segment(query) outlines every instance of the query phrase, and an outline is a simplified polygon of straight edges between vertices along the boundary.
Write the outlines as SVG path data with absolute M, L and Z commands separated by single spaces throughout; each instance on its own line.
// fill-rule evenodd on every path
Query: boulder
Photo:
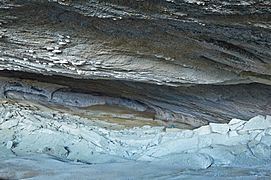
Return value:
M 252 118 L 246 123 L 245 124 L 243 128 L 243 130 L 247 130 L 246 131 L 250 130 L 265 129 L 269 127 L 271 127 L 271 121 L 269 117 L 267 118 L 263 117 L 265 116 L 259 115 L 257 116 L 256 116 Z
M 199 153 L 202 153 L 207 154 L 211 157 L 212 157 L 214 161 L 214 165 L 227 165 L 231 163 L 235 158 L 234 154 L 225 148 L 223 147 L 213 147 L 215 148 L 208 147 L 210 148 L 205 148 L 200 150 Z
M 194 130 L 194 132 L 198 134 L 199 135 L 203 135 L 212 133 L 211 132 L 211 130 L 209 125 L 205 125 L 207 126 L 201 126 L 201 127 Z
M 243 125 L 247 122 L 242 120 L 236 119 L 232 119 L 229 123 L 229 127 L 231 131 L 234 130 L 239 130 L 243 128 Z
M 211 129 L 212 132 L 222 134 L 227 134 L 229 131 L 229 126 L 228 124 L 224 124 L 210 123 L 209 125 Z

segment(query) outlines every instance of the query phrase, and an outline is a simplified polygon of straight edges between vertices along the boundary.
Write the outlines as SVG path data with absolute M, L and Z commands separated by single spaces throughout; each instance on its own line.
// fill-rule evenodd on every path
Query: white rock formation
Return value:
M 251 119 L 250 120 L 250 121 L 245 124 L 243 130 L 250 130 L 265 129 L 268 127 L 271 127 L 271 120 L 270 116 L 265 117 L 260 115 L 255 117 Z
M 193 130 L 163 131 L 163 127 L 154 127 L 146 126 L 141 128 L 125 129 L 117 131 L 103 128 L 94 125 L 92 121 L 73 115 L 60 113 L 56 111 L 43 112 L 38 110 L 33 114 L 31 107 L 21 103 L 12 104 L 7 102 L 1 104 L 0 111 L 0 132 L 1 152 L 6 152 L 7 149 L 17 155 L 23 156 L 35 153 L 48 154 L 59 158 L 90 163 L 104 163 L 136 161 L 150 161 L 153 163 L 166 163 L 169 167 L 205 169 L 211 166 L 222 165 L 233 166 L 237 165 L 248 166 L 269 162 L 271 157 L 271 137 L 270 133 L 271 125 L 268 117 L 260 116 L 255 117 L 246 122 L 241 120 L 234 119 L 228 124 L 212 124 Z
M 209 125 L 211 130 L 213 133 L 226 134 L 229 132 L 229 126 L 228 124 L 224 124 L 210 123 L 210 125 Z

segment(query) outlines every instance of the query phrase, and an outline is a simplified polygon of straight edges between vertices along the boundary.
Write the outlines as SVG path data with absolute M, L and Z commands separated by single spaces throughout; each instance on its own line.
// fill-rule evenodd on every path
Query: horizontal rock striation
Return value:
M 81 80 L 57 76 L 48 76 L 8 71 L 10 72 L 0 72 L 1 77 L 0 81 L 2 98 L 17 100 L 24 100 L 43 104 L 60 106 L 64 107 L 87 108 L 99 105 L 102 107 L 108 106 L 122 108 L 133 111 L 133 113 L 140 112 L 147 113 L 150 121 L 162 120 L 169 126 L 184 128 L 191 128 L 198 127 L 213 122 L 227 122 L 233 118 L 240 118 L 247 119 L 255 116 L 259 114 L 269 114 L 271 109 L 270 100 L 271 100 L 270 87 L 266 85 L 256 84 L 230 85 L 224 86 L 202 85 L 183 87 L 173 87 L 159 86 L 150 84 L 121 81 L 97 80 Z
M 0 68 L 5 69 L 66 76 L 70 77 L 88 79 L 102 79 L 136 81 L 177 86 L 184 84 L 232 84 L 248 82 L 258 82 L 270 85 L 270 45 L 271 41 L 270 26 L 270 5 L 269 1 L 232 2 L 227 0 L 219 2 L 213 1 L 129 1 L 63 1 L 58 2 L 41 0 L 25 1 L 6 1 L 1 1 L 0 12 L 1 16 L 0 63 Z
M 270 3 L 266 1 L 257 2 L 252 0 L 248 2 L 214 1 L 166 1 L 162 0 L 140 1 L 57 1 L 35 0 L 13 1 L 5 0 L 0 2 L 0 68 L 5 75 L 9 74 L 18 77 L 21 72 L 29 73 L 26 78 L 42 81 L 46 80 L 48 75 L 59 79 L 49 78 L 50 83 L 67 86 L 63 91 L 59 90 L 52 95 L 54 89 L 45 90 L 31 89 L 30 85 L 26 87 L 18 87 L 4 90 L 7 98 L 13 98 L 10 94 L 32 100 L 36 99 L 68 106 L 85 107 L 102 104 L 126 107 L 141 112 L 146 110 L 154 114 L 154 118 L 167 121 L 184 123 L 192 127 L 198 127 L 209 122 L 225 122 L 237 117 L 247 119 L 259 114 L 269 114 L 270 108 L 270 53 L 271 36 L 270 31 Z M 80 94 L 82 91 L 88 95 Z

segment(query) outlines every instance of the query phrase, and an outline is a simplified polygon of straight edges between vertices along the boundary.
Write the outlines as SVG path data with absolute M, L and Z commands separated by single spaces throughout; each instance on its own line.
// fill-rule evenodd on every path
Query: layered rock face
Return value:
M 211 1 L 165 1 L 161 0 L 155 1 L 80 1 L 48 2 L 44 0 L 37 1 L 2 1 L 1 10 L 1 38 L 1 69 L 19 70 L 38 73 L 63 75 L 71 77 L 89 79 L 110 79 L 136 81 L 177 86 L 181 84 L 233 84 L 245 82 L 258 82 L 270 84 L 270 5 L 269 1 L 257 2 L 251 1 L 246 3 L 226 1 L 221 2 Z
M 271 41 L 270 28 L 270 3 L 266 1 L 259 2 L 253 1 L 245 2 L 215 1 L 105 1 L 1 1 L 1 13 L 0 66 L 6 75 L 20 76 L 40 81 L 47 81 L 48 77 L 36 76 L 35 74 L 62 76 L 48 79 L 50 83 L 65 85 L 72 89 L 78 89 L 89 94 L 98 93 L 102 95 L 128 99 L 142 103 L 154 112 L 155 119 L 180 123 L 193 127 L 198 127 L 209 122 L 227 122 L 232 118 L 241 118 L 246 119 L 261 114 L 266 115 L 270 110 L 270 45 Z M 25 72 L 33 74 L 19 74 Z
M 164 169 L 157 160 L 173 164 L 171 168 L 190 168 L 194 166 L 200 168 L 225 165 L 233 166 L 246 165 L 254 161 L 260 164 L 269 162 L 270 150 L 270 139 L 271 88 L 271 3 L 267 0 L 232 1 L 228 0 L 122 0 L 0 0 L 0 100 L 2 104 L 0 118 L 0 131 L 3 154 L 18 155 L 26 155 L 30 153 L 40 153 L 52 155 L 63 159 L 76 160 L 86 163 L 108 163 L 112 162 L 127 163 L 147 161 L 158 168 Z M 176 153 L 183 157 L 180 161 L 185 163 L 179 166 L 174 160 Z M 52 147 L 46 146 L 56 135 L 59 140 Z M 35 134 L 46 143 L 40 144 Z M 75 141 L 73 145 L 66 142 L 71 139 Z M 79 152 L 80 147 L 89 153 Z M 37 143 L 35 148 L 28 145 Z M 241 153 L 238 149 L 243 149 L 245 153 Z M 255 129 L 260 124 L 260 129 Z

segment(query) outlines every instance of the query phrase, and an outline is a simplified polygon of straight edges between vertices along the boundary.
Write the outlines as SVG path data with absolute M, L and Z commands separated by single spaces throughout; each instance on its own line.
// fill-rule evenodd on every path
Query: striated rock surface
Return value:
M 95 80 L 80 80 L 65 78 L 59 76 L 49 77 L 40 76 L 33 74 L 28 74 L 16 72 L 1 73 L 0 84 L 1 88 L 0 97 L 7 99 L 17 99 L 30 101 L 44 104 L 61 106 L 63 108 L 68 108 L 78 113 L 80 109 L 90 110 L 84 114 L 94 117 L 89 111 L 99 105 L 101 111 L 105 111 L 110 110 L 114 117 L 118 111 L 122 114 L 128 114 L 127 119 L 129 119 L 129 114 L 136 114 L 140 116 L 148 122 L 153 122 L 164 121 L 166 126 L 170 127 L 189 128 L 198 127 L 213 122 L 219 122 L 224 123 L 233 118 L 239 118 L 248 119 L 259 114 L 270 114 L 271 106 L 271 102 L 270 86 L 258 84 L 230 85 L 225 86 L 201 85 L 185 87 L 170 87 L 121 81 Z M 114 106 L 116 109 L 112 111 Z
M 236 176 L 242 179 L 252 176 L 263 178 L 270 178 L 271 146 L 271 6 L 270 0 L 235 0 L 93 0 L 0 0 L 0 179 L 42 178 L 69 179 L 82 179 L 76 173 L 87 179 L 91 173 L 94 179 L 108 178 L 104 170 L 110 174 L 115 171 L 121 174 L 116 173 L 110 178 L 134 177 L 138 179 L 152 179 L 158 177 L 162 179 L 195 177 L 199 179 Z
M 76 78 L 121 80 L 136 81 L 177 86 L 181 84 L 233 84 L 245 82 L 258 82 L 270 84 L 270 45 L 271 41 L 270 28 L 270 1 L 233 2 L 225 0 L 220 2 L 212 1 L 169 1 L 161 0 L 139 1 L 62 1 L 58 2 L 41 0 L 25 1 L 1 1 L 1 39 L 0 43 L 1 69 L 17 70 L 37 73 L 62 75 Z
M 20 72 L 33 73 L 29 75 L 22 74 L 27 79 L 47 81 L 48 77 L 37 76 L 36 74 L 59 76 L 51 79 L 56 84 L 66 85 L 70 81 L 69 87 L 85 91 L 93 97 L 93 92 L 121 98 L 131 99 L 153 109 L 159 119 L 169 121 L 185 123 L 192 127 L 197 127 L 210 122 L 227 122 L 233 118 L 250 118 L 259 114 L 265 115 L 270 113 L 270 82 L 271 42 L 270 23 L 271 13 L 269 1 L 218 1 L 169 1 L 161 0 L 139 1 L 71 1 L 22 0 L 18 1 L 1 0 L 0 5 L 0 35 L 0 68 L 5 75 L 17 77 L 23 76 Z M 70 102 L 61 102 L 66 105 L 75 105 Z M 71 94 L 67 94 L 61 97 L 65 99 Z

